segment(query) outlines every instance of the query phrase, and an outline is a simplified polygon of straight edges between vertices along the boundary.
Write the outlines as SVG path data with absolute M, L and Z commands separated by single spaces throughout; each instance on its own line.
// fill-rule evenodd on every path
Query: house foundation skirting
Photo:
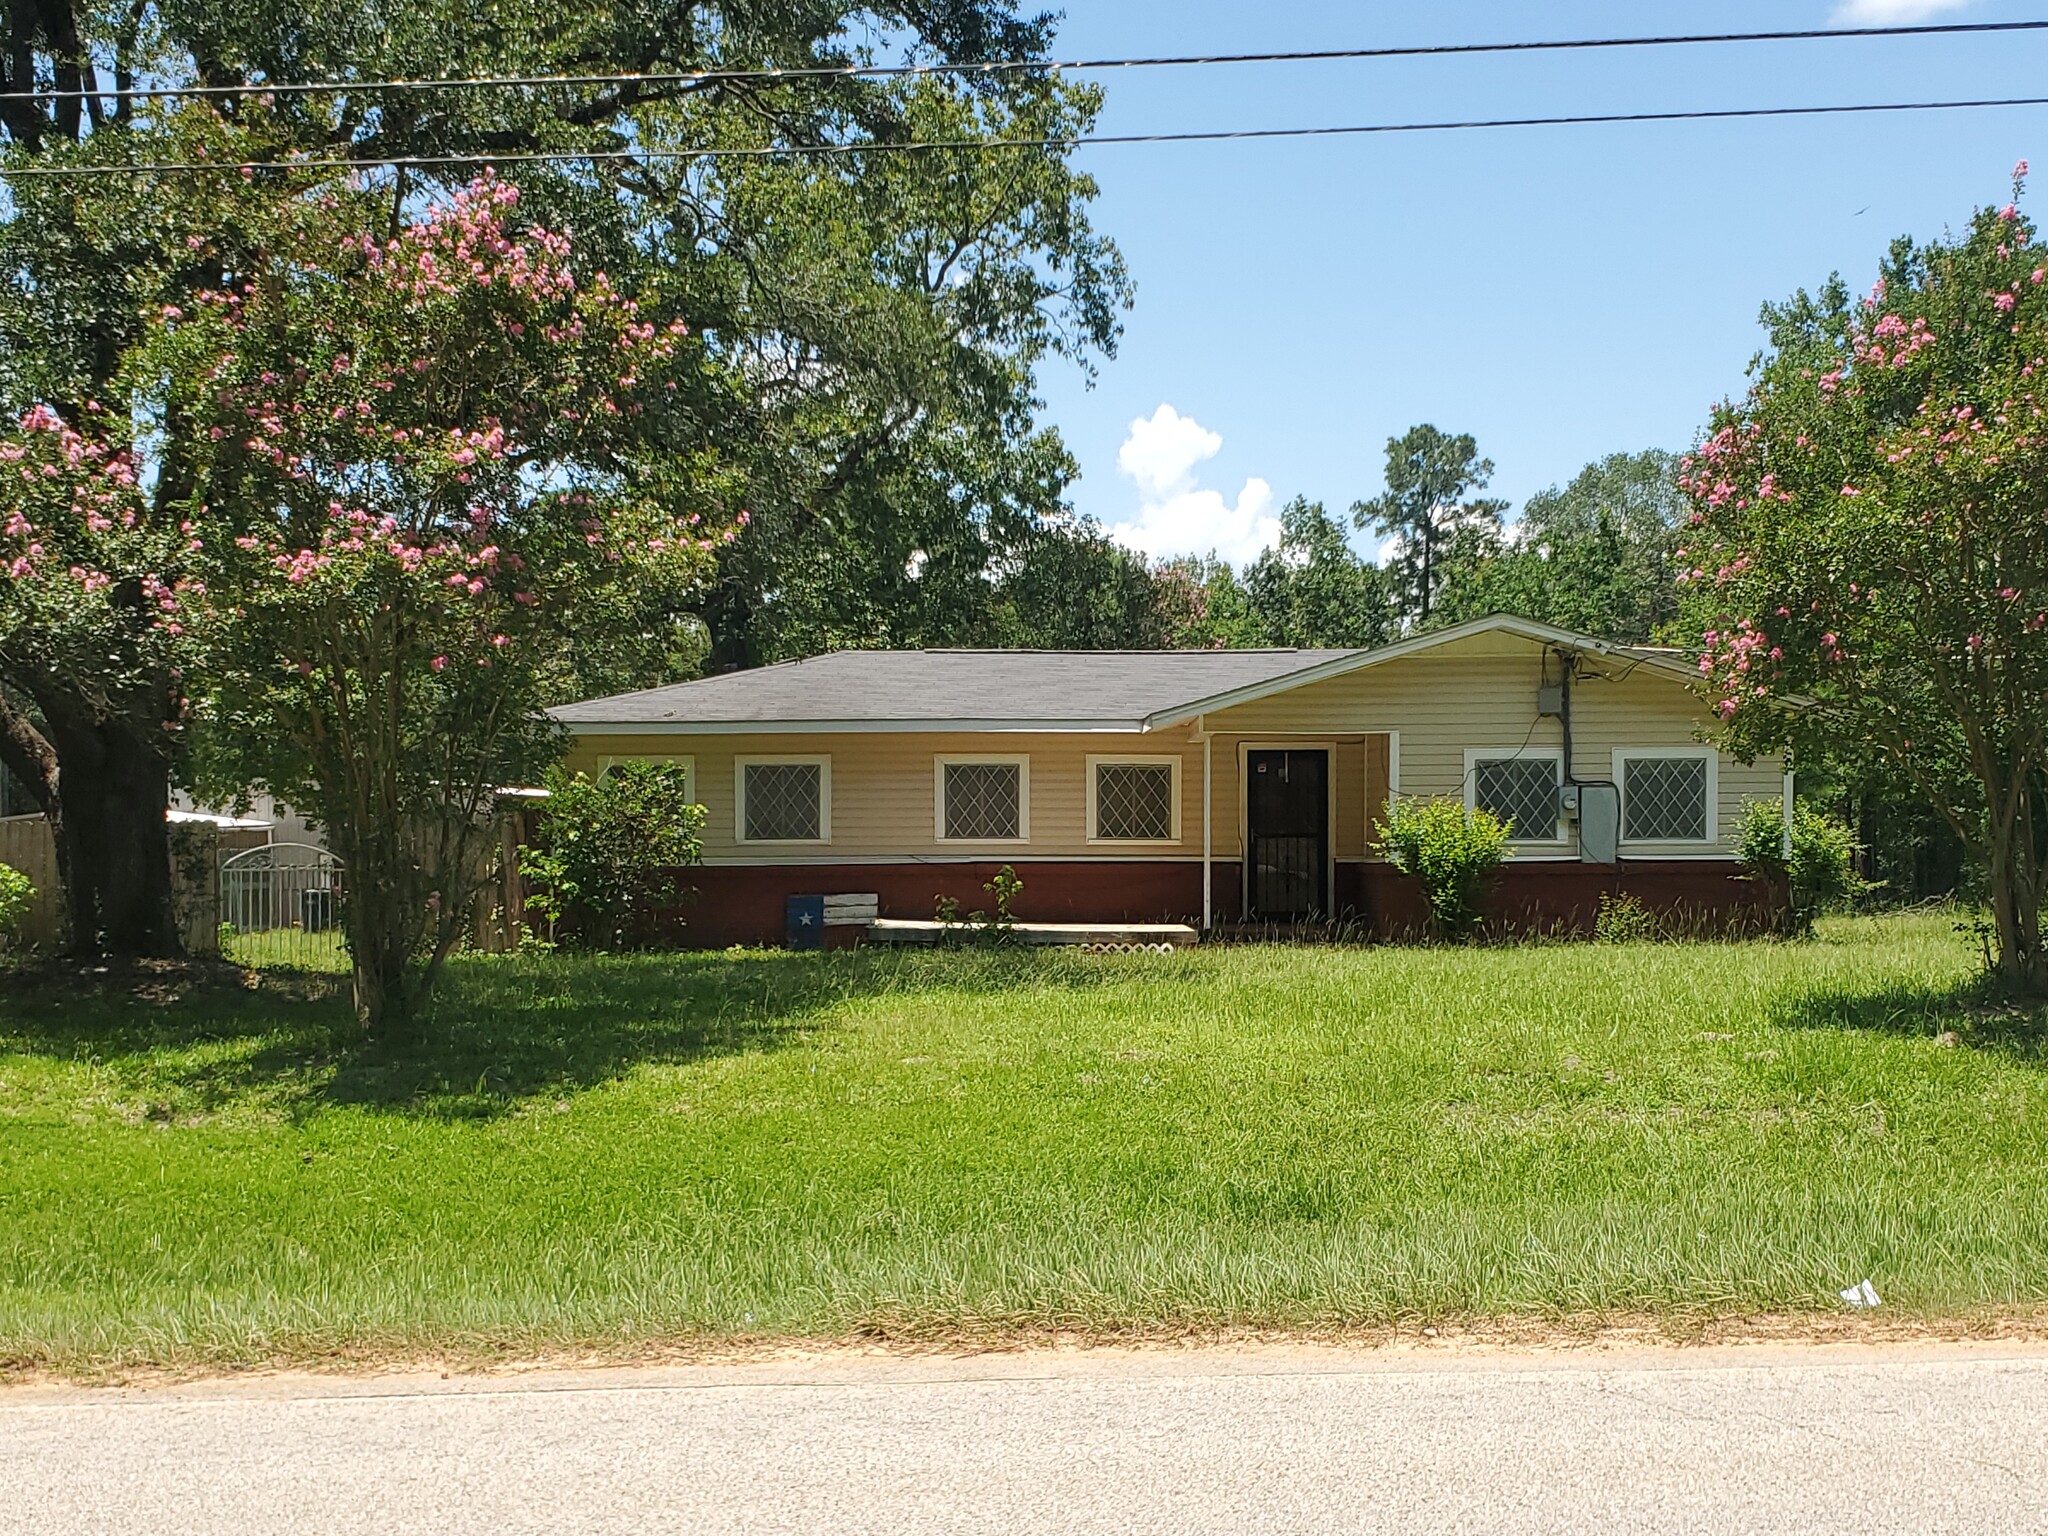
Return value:
M 785 902 L 789 896 L 874 893 L 884 918 L 932 919 L 942 898 L 953 900 L 962 914 L 993 907 L 984 885 L 1007 861 L 983 862 L 701 866 L 683 873 L 697 896 L 675 912 L 677 942 L 694 949 L 781 943 L 785 933 Z M 1748 878 L 1733 861 L 1642 861 L 1613 866 L 1529 862 L 1504 866 L 1489 898 L 1489 917 L 1507 928 L 1562 932 L 1590 932 L 1603 894 L 1632 894 L 1653 912 L 1677 915 L 1706 932 L 1767 928 L 1785 908 L 1784 891 Z M 1013 906 L 1016 918 L 1036 923 L 1201 923 L 1204 867 L 1198 860 L 1015 862 L 1025 887 Z M 1336 870 L 1337 915 L 1381 938 L 1400 938 L 1419 933 L 1426 923 L 1426 903 L 1413 883 L 1384 863 L 1344 862 Z M 1242 869 L 1235 859 L 1213 862 L 1213 916 L 1218 925 L 1236 923 L 1241 911 Z M 828 930 L 828 943 L 851 943 L 856 930 Z

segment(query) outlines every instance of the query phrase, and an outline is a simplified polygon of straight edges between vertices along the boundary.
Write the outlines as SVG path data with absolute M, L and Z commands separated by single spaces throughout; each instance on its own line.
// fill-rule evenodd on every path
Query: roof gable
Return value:
M 1561 650 L 1623 657 L 1690 683 L 1696 675 L 1675 652 L 1622 645 L 1535 621 L 1508 615 L 1493 615 L 1416 636 L 1368 651 L 1349 652 L 1276 679 L 1241 686 L 1153 713 L 1144 721 L 1146 730 L 1164 729 L 1218 711 L 1489 634 L 1504 634 Z

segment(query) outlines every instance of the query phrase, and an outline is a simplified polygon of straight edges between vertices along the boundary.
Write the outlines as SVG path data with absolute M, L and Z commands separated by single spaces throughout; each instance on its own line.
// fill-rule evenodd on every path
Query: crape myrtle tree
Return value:
M 583 256 L 635 293 L 654 275 L 725 383 L 695 425 L 739 471 L 723 511 L 753 510 L 755 531 L 724 550 L 717 582 L 613 595 L 564 644 L 553 669 L 555 697 L 665 681 L 715 647 L 722 660 L 755 659 L 779 645 L 870 634 L 899 607 L 911 552 L 926 551 L 934 580 L 915 608 L 922 633 L 971 623 L 1009 549 L 1038 535 L 1073 471 L 1057 438 L 1035 427 L 1031 367 L 1042 356 L 1106 349 L 1129 291 L 1119 258 L 1086 224 L 1093 185 L 1068 169 L 1061 143 L 1093 120 L 1096 93 L 1031 69 L 914 81 L 805 74 L 816 66 L 890 60 L 974 62 L 1044 56 L 1052 24 L 999 0 L 827 0 L 802 6 L 711 0 L 584 8 L 510 0 L 486 8 L 330 0 L 279 8 L 232 0 L 108 7 L 43 0 L 8 6 L 9 49 L 0 58 L 0 153 L 18 170 L 205 162 L 252 168 L 231 176 L 101 173 L 79 180 L 13 178 L 0 212 L 0 420 L 43 406 L 114 454 L 139 430 L 154 381 L 133 363 L 162 316 L 268 259 L 276 199 L 298 197 L 317 173 L 262 168 L 295 158 L 428 161 L 369 176 L 386 239 L 499 156 L 566 154 L 520 165 L 523 210 L 576 236 Z M 153 807 L 184 767 L 173 664 L 131 633 L 125 655 L 153 670 L 143 684 L 111 694 L 96 671 L 60 676 L 17 659 L 46 654 L 28 630 L 0 635 L 0 735 L 8 761 L 55 816 L 61 791 L 81 805 L 126 807 L 92 849 L 75 836 L 96 813 L 69 818 L 70 862 L 91 887 L 137 898 L 74 928 L 74 941 L 137 953 L 175 946 L 158 882 L 135 883 L 94 862 L 123 843 L 123 867 L 155 864 Z M 190 426 L 173 412 L 147 422 L 154 439 L 141 516 L 166 541 L 183 519 Z M 811 153 L 915 138 L 1046 138 L 1050 147 L 974 153 Z M 581 77 L 590 83 L 526 88 L 396 89 L 378 81 L 508 75 Z M 205 86 L 221 94 L 168 102 L 110 94 L 136 84 Z M 703 159 L 702 147 L 798 152 L 781 158 Z M 334 90 L 266 93 L 265 84 L 333 82 Z M 90 733 L 66 732 L 52 711 L 90 721 Z M 858 582 L 826 579 L 841 560 Z M 781 68 L 773 79 L 720 72 Z
M 678 478 L 710 378 L 700 347 L 655 295 L 630 295 L 577 259 L 568 235 L 518 221 L 516 187 L 487 175 L 387 238 L 370 199 L 321 195 L 304 199 L 290 239 L 165 318 L 148 357 L 166 384 L 165 411 L 188 424 L 188 512 L 206 568 L 196 614 L 210 667 L 209 764 L 227 784 L 264 788 L 317 820 L 346 872 L 342 915 L 361 1022 L 375 1033 L 404 1032 L 463 926 L 495 845 L 494 802 L 501 788 L 536 783 L 560 750 L 542 710 L 565 641 L 624 588 L 693 582 L 731 528 L 711 532 L 718 471 L 700 458 Z
M 1721 406 L 1683 481 L 1693 506 L 1679 554 L 1703 642 L 1701 681 L 1731 746 L 1741 753 L 1858 743 L 1924 796 L 1982 865 L 1995 928 L 1997 976 L 2032 993 L 2048 989 L 2040 929 L 2048 723 L 2048 250 L 2018 206 L 2022 164 L 2011 204 L 1978 212 L 1960 236 L 1894 243 L 1869 296 L 1854 301 L 1839 280 L 1764 311 L 1772 338 L 1745 399 Z

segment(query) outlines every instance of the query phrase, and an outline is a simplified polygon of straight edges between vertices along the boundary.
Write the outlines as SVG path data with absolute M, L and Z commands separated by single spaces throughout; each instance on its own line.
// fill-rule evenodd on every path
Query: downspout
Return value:
M 1571 707 L 1572 703 L 1572 681 L 1577 657 L 1573 654 L 1560 650 L 1560 714 L 1563 760 L 1563 780 L 1567 786 L 1575 784 L 1576 780 Z

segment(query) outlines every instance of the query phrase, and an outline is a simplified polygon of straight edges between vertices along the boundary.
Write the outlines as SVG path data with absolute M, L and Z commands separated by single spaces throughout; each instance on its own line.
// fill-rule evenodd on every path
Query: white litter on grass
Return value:
M 1875 1308 L 1881 1306 L 1881 1300 L 1870 1280 L 1867 1278 L 1858 1284 L 1840 1292 L 1841 1299 L 1852 1308 L 1862 1309 Z

